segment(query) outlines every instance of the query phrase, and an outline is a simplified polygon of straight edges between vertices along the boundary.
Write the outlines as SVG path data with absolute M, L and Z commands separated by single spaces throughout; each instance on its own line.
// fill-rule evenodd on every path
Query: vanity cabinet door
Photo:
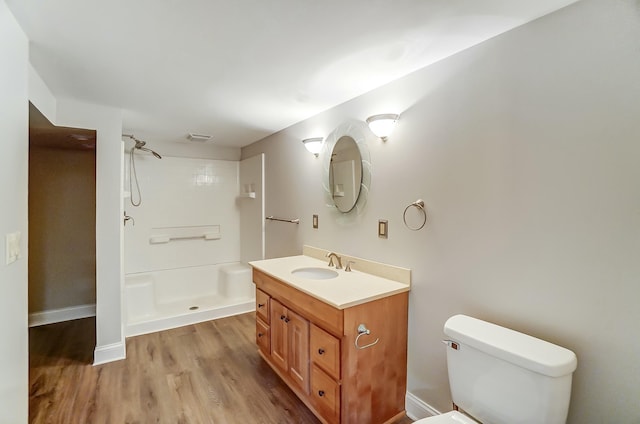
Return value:
M 288 309 L 286 322 L 287 326 L 289 347 L 288 354 L 288 361 L 289 367 L 288 372 L 293 381 L 303 390 L 305 394 L 309 394 L 309 321 Z
M 288 344 L 287 323 L 285 322 L 287 310 L 281 303 L 274 299 L 271 299 L 270 310 L 271 314 L 271 323 L 270 327 L 271 333 L 271 359 L 278 367 L 284 371 L 288 371 Z
M 309 321 L 292 311 L 288 309 L 275 299 L 271 299 L 271 324 L 270 328 L 271 334 L 271 358 L 274 363 L 290 377 L 290 380 L 307 394 L 309 393 Z

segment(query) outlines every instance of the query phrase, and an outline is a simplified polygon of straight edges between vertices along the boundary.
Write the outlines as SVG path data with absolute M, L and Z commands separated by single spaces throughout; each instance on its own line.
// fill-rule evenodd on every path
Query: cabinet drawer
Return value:
M 259 317 L 256 321 L 256 342 L 260 350 L 264 353 L 268 355 L 270 354 L 271 347 L 270 338 L 271 340 L 270 333 L 270 327 L 263 322 Z
M 270 319 L 269 306 L 269 301 L 270 299 L 268 294 L 256 288 L 256 315 L 263 320 L 263 323 L 270 324 L 269 317 Z
M 328 375 L 315 365 L 312 365 L 311 378 L 311 393 L 312 401 L 315 407 L 328 422 L 333 423 L 339 422 L 340 418 L 340 385 Z
M 340 380 L 340 340 L 315 325 L 311 325 L 310 336 L 310 341 L 311 359 L 313 363 L 323 369 L 328 374 L 336 380 Z

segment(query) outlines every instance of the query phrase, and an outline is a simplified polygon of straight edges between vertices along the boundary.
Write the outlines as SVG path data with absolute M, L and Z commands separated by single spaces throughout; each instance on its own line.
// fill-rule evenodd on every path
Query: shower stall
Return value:
M 264 258 L 264 156 L 260 155 L 241 161 L 199 159 L 163 156 L 141 145 L 138 139 L 136 145 L 124 153 L 131 155 L 134 165 L 127 168 L 124 176 L 125 198 L 124 258 L 125 276 L 124 294 L 125 334 L 130 336 L 152 332 L 254 310 L 255 293 L 248 261 Z

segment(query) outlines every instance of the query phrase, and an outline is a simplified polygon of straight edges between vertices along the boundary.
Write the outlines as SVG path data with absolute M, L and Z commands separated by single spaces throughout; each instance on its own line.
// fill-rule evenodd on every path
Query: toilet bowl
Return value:
M 570 350 L 528 335 L 481 320 L 463 315 L 455 315 L 446 321 L 443 332 L 451 339 L 444 341 L 447 346 L 447 366 L 452 399 L 456 410 L 437 416 L 421 419 L 415 424 L 476 424 L 480 423 L 503 424 L 519 423 L 524 424 L 566 424 L 571 390 L 572 375 L 578 365 L 576 355 Z

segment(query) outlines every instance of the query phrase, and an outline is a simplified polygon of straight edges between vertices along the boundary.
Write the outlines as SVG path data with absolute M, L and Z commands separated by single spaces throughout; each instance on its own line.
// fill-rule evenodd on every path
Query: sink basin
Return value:
M 291 273 L 296 276 L 309 279 L 313 279 L 320 280 L 336 278 L 339 274 L 337 272 L 331 269 L 318 267 L 304 267 L 302 268 L 294 269 Z

